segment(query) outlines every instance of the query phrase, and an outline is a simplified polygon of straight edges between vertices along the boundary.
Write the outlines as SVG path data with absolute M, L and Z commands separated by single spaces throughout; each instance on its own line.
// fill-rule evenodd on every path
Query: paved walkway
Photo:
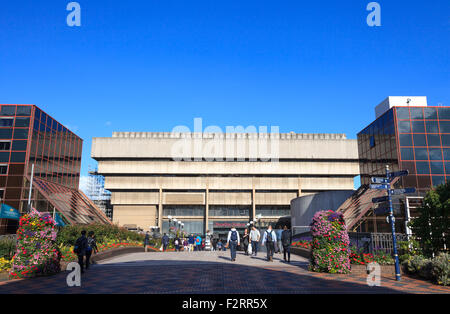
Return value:
M 238 253 L 236 262 L 230 262 L 229 252 L 194 252 L 190 253 L 178 252 L 156 253 L 134 253 L 106 260 L 94 266 L 82 276 L 81 287 L 67 287 L 66 282 L 67 271 L 54 276 L 12 281 L 0 284 L 0 293 L 139 293 L 143 294 L 168 293 L 208 294 L 215 293 L 248 293 L 252 294 L 283 293 L 305 294 L 310 293 L 450 293 L 450 288 L 437 286 L 430 283 L 405 277 L 399 284 L 392 278 L 382 277 L 381 287 L 369 287 L 366 283 L 366 275 L 338 275 L 314 273 L 307 271 L 307 261 L 301 257 L 292 254 L 291 264 L 283 263 L 277 253 L 272 263 L 266 262 L 263 255 L 254 258 Z

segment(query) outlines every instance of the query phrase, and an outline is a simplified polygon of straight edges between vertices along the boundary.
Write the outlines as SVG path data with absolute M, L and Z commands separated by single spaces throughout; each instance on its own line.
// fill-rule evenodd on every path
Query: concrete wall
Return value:
M 354 190 L 345 190 L 341 191 L 328 191 L 296 198 L 291 201 L 291 221 L 294 233 L 301 228 L 294 228 L 299 227 L 309 226 L 315 213 L 322 210 L 337 210 L 340 205 L 349 197 L 353 194 Z

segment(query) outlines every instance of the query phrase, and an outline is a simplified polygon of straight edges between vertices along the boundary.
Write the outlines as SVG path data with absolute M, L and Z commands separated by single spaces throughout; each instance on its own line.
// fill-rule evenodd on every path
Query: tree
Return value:
M 411 221 L 409 225 L 414 233 L 419 239 L 425 256 L 431 257 L 432 255 L 449 248 L 449 231 L 450 189 L 450 181 L 438 186 L 435 189 L 429 190 L 424 198 L 423 206 L 419 210 L 419 216 Z

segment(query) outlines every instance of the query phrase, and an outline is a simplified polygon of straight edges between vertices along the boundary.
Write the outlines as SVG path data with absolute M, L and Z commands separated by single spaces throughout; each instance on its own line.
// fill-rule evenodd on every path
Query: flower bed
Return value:
M 292 241 L 292 245 L 291 246 L 295 248 L 297 247 L 306 249 L 310 249 L 311 247 L 311 241 L 301 240 L 293 242 Z

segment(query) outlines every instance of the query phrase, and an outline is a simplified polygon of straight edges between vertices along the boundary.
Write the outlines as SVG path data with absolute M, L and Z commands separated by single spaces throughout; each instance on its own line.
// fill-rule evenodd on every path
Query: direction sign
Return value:
M 406 194 L 415 193 L 416 191 L 416 189 L 414 188 L 406 188 L 404 189 L 400 189 L 390 190 L 390 194 L 393 195 L 397 195 Z
M 409 172 L 408 170 L 405 170 L 401 171 L 389 173 L 389 177 L 392 178 L 404 176 L 406 176 L 410 173 Z
M 386 202 L 388 201 L 388 197 L 386 196 L 381 197 L 373 198 L 372 201 L 374 203 L 379 203 Z
M 386 184 L 374 185 L 376 184 L 371 184 L 370 187 L 372 189 L 384 190 L 385 189 L 390 189 L 390 185 Z
M 372 183 L 379 184 L 389 184 L 390 182 L 391 181 L 385 178 L 381 178 L 373 177 L 371 179 Z

